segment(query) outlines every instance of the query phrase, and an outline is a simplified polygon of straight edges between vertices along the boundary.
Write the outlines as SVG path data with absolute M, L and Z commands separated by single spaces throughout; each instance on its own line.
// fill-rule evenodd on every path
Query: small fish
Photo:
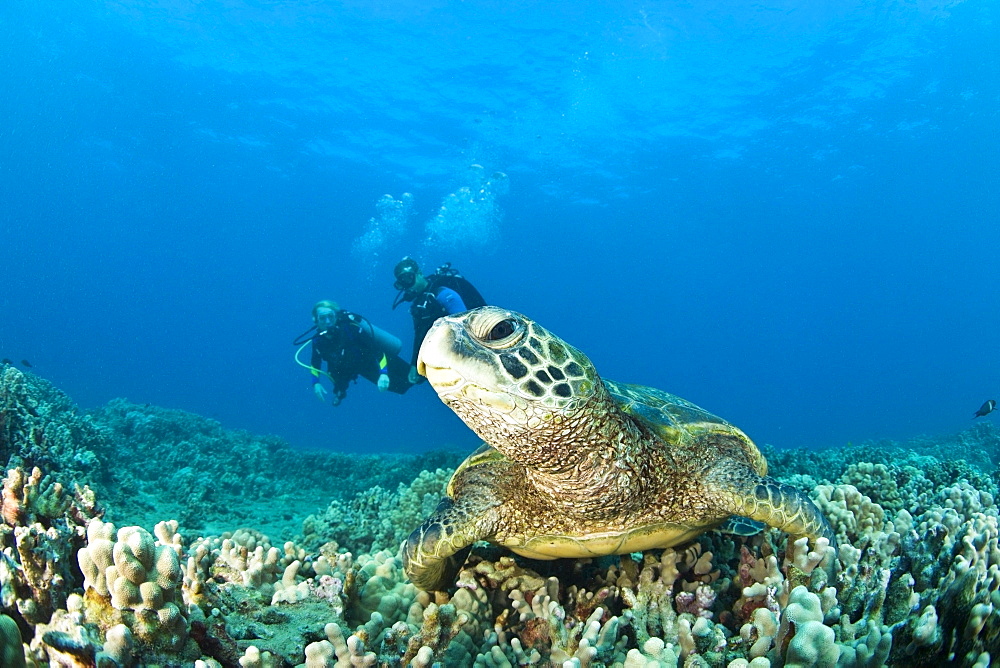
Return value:
M 22 358 L 21 363 L 22 365 L 27 368 L 31 368 L 34 366 L 27 360 Z
M 8 358 L 2 358 L 4 359 L 0 360 L 0 364 L 11 365 L 13 364 L 13 361 Z
M 978 410 L 974 415 L 973 418 L 985 416 L 992 412 L 996 408 L 997 404 L 996 400 L 991 400 L 986 401 Z

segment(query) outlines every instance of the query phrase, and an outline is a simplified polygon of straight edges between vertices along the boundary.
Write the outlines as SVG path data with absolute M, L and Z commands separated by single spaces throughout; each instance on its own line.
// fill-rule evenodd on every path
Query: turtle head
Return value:
M 477 434 L 510 458 L 529 465 L 538 457 L 543 461 L 558 458 L 559 434 L 566 434 L 587 420 L 573 420 L 598 396 L 606 396 L 598 374 L 587 356 L 520 313 L 492 306 L 485 306 L 437 320 L 424 339 L 419 352 L 418 371 L 425 375 L 441 399 Z

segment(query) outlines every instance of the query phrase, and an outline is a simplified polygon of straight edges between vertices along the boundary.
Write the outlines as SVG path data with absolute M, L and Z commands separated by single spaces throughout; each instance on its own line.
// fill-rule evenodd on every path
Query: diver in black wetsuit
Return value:
M 361 376 L 376 384 L 379 390 L 403 394 L 413 385 L 408 380 L 409 365 L 397 355 L 402 345 L 398 338 L 373 325 L 362 316 L 340 309 L 334 301 L 320 301 L 313 308 L 312 314 L 316 332 L 312 337 L 304 340 L 300 336 L 295 343 L 302 344 L 300 351 L 308 344 L 312 345 L 311 364 L 307 365 L 296 359 L 300 365 L 310 369 L 313 375 L 313 389 L 318 399 L 325 400 L 326 390 L 321 383 L 320 374 L 326 375 L 333 383 L 332 404 L 337 407 L 344 398 L 349 384 Z M 322 371 L 323 362 L 327 363 L 327 372 Z
M 394 268 L 394 287 L 399 291 L 393 303 L 393 310 L 404 301 L 411 301 L 410 311 L 414 325 L 414 340 L 408 378 L 411 385 L 423 381 L 416 370 L 416 362 L 421 343 L 435 320 L 445 315 L 450 315 L 486 305 L 485 301 L 476 288 L 447 262 L 429 276 L 423 276 L 416 261 L 406 256 Z

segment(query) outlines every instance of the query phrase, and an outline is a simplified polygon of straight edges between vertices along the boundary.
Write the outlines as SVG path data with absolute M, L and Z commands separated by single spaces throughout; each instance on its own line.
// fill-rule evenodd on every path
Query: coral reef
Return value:
M 331 540 L 367 551 L 396 548 L 422 520 L 433 512 L 449 481 L 451 470 L 438 468 L 434 472 L 423 471 L 409 485 L 400 483 L 395 493 L 387 492 L 379 486 L 375 486 L 347 501 L 336 499 L 321 513 L 307 517 L 303 524 L 303 540 L 308 547 L 316 547 L 320 544 Z
M 1000 514 L 997 509 L 1000 432 L 984 422 L 957 436 L 871 443 L 824 451 L 765 451 L 775 478 L 808 491 L 836 530 L 837 544 L 787 536 L 772 529 L 748 538 L 708 531 L 686 546 L 618 557 L 532 562 L 490 545 L 476 545 L 450 592 L 420 592 L 404 578 L 398 548 L 403 538 L 434 507 L 462 453 L 360 458 L 334 453 L 301 453 L 277 439 L 229 431 L 199 416 L 116 400 L 100 410 L 82 415 L 65 395 L 35 376 L 7 366 L 0 377 L 0 455 L 5 465 L 0 502 L 0 655 L 3 666 L 84 666 L 193 665 L 201 667 L 510 666 L 731 666 L 988 666 L 1000 653 Z

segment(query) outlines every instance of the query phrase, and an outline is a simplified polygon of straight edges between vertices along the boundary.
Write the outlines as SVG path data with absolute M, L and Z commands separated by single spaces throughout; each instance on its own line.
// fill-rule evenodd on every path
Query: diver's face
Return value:
M 428 285 L 428 281 L 422 274 L 418 272 L 415 278 L 413 286 L 410 290 L 413 294 L 420 294 L 426 291 Z
M 402 291 L 403 291 L 402 301 L 412 301 L 416 296 L 425 292 L 429 284 L 426 278 L 418 271 L 409 271 L 401 273 L 397 279 L 393 286 Z
M 336 324 L 337 316 L 337 312 L 336 310 L 324 307 L 317 310 L 316 315 L 316 324 L 318 329 L 322 332 L 331 328 Z

